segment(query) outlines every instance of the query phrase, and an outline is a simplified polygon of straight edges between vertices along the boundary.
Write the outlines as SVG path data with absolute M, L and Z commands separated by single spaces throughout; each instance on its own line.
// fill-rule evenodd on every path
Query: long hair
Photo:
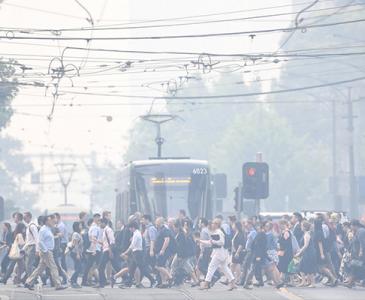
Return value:
M 80 226 L 81 222 L 76 221 L 75 223 L 74 221 L 72 228 L 73 226 L 73 231 L 79 233 L 81 232 Z
M 24 223 L 18 223 L 15 228 L 13 233 L 14 239 L 19 233 L 23 235 L 23 238 L 25 238 L 25 234 L 26 226 L 25 227 Z

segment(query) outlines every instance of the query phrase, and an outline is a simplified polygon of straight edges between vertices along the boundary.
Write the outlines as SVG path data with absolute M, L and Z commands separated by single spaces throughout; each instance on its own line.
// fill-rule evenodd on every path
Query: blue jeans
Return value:
M 79 276 L 82 271 L 82 263 L 81 258 L 77 258 L 77 257 L 76 253 L 72 252 L 70 254 L 74 264 L 74 272 L 71 277 L 71 279 L 70 279 L 72 284 L 77 284 L 77 280 Z

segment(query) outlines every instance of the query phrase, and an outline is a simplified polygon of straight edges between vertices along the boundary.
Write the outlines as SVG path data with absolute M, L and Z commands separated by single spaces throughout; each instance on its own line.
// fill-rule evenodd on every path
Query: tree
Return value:
M 21 206 L 25 207 L 31 203 L 34 196 L 33 194 L 23 192 L 21 188 L 22 179 L 32 170 L 32 166 L 28 159 L 23 155 L 21 154 L 22 146 L 21 142 L 7 136 L 0 136 L 0 194 L 5 198 L 6 204 L 6 208 L 11 209 Z M 16 70 L 14 69 L 15 61 L 11 60 L 5 60 L 0 57 L 0 132 L 9 124 L 13 111 L 11 103 L 18 91 L 15 75 Z M 9 216 L 10 210 L 7 211 L 7 216 Z

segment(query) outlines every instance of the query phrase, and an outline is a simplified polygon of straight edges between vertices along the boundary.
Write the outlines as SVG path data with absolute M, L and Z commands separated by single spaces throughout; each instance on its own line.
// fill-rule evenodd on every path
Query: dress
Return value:
M 279 244 L 279 248 L 280 252 L 284 255 L 279 256 L 279 259 L 278 268 L 281 273 L 288 273 L 288 266 L 292 259 L 293 259 L 292 238 L 292 234 L 290 231 L 286 231 L 281 234 L 281 235 L 278 242 Z M 284 237 L 285 233 L 289 233 L 289 236 L 286 240 Z
M 232 263 L 240 264 L 244 262 L 243 261 L 245 256 L 245 254 L 244 250 L 246 242 L 245 238 L 244 233 L 240 232 L 242 233 L 238 233 L 233 237 L 232 244 L 232 252 L 233 250 L 232 257 Z M 236 252 L 241 245 L 241 251 L 238 256 L 238 257 L 235 256 Z
M 315 245 L 314 241 L 313 236 L 314 235 L 310 234 L 310 240 L 308 246 L 304 251 L 300 263 L 299 268 L 300 272 L 304 273 L 305 274 L 313 274 L 317 272 L 317 261 Z

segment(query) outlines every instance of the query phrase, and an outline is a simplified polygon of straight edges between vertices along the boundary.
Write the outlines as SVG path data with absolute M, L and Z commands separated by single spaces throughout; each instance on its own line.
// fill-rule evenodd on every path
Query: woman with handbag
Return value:
M 311 232 L 311 223 L 304 221 L 302 224 L 302 229 L 304 233 L 303 238 L 304 245 L 298 252 L 295 256 L 297 258 L 301 258 L 299 265 L 299 271 L 302 276 L 302 282 L 298 285 L 302 287 L 306 286 L 313 288 L 315 287 L 314 282 L 315 284 L 314 275 L 316 274 L 317 270 L 316 252 L 314 244 L 313 235 Z
M 25 242 L 26 226 L 22 223 L 18 223 L 13 233 L 14 241 L 10 249 L 8 257 L 11 261 L 6 273 L 4 277 L 1 281 L 1 283 L 6 284 L 13 272 L 16 264 L 17 264 L 17 269 L 16 276 L 14 279 L 14 284 L 20 284 L 22 275 L 25 270 L 24 254 L 21 248 L 24 246 Z

